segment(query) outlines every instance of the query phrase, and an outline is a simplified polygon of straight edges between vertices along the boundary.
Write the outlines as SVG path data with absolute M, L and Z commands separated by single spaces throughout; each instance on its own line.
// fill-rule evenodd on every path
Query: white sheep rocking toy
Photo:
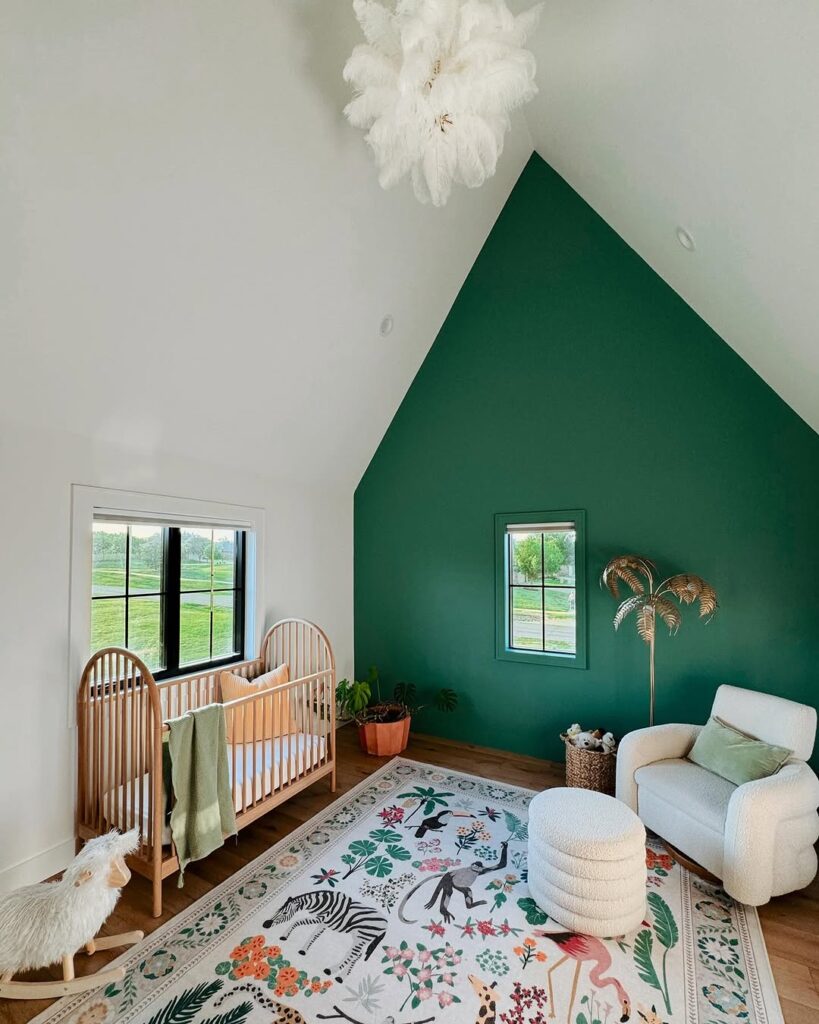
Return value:
M 54 998 L 95 988 L 121 979 L 125 973 L 124 967 L 116 967 L 78 978 L 74 975 L 74 954 L 83 946 L 89 955 L 99 950 L 134 944 L 144 938 L 141 931 L 97 938 L 97 932 L 113 910 L 130 875 L 124 856 L 136 851 L 139 844 L 138 832 L 134 830 L 125 834 L 114 832 L 89 840 L 68 867 L 60 881 L 27 886 L 0 897 L 0 997 L 12 999 Z M 49 966 L 62 961 L 63 981 L 25 982 L 11 980 L 16 973 Z

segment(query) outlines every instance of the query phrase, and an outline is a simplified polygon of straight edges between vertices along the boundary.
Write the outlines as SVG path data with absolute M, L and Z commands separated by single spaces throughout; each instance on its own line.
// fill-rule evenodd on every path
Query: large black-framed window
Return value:
M 93 526 L 91 639 L 91 653 L 105 646 L 124 646 L 141 657 L 158 679 L 229 663 L 245 656 L 245 570 L 247 539 L 245 530 L 198 528 L 95 519 Z
M 586 668 L 585 515 L 581 509 L 522 513 L 496 514 L 496 656 L 501 659 L 580 668 Z

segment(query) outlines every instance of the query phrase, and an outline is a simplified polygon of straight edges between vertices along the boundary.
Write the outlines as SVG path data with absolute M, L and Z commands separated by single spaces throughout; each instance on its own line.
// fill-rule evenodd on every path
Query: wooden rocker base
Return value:
M 679 864 L 693 874 L 707 882 L 721 886 L 723 881 L 718 878 L 698 863 L 690 858 L 661 837 L 658 837 L 667 853 Z
M 13 981 L 10 973 L 0 977 L 0 998 L 25 1000 L 38 999 L 52 999 L 84 992 L 122 980 L 125 974 L 125 968 L 121 966 L 102 970 L 93 974 L 75 978 L 73 956 L 63 958 L 63 980 L 38 982 Z M 141 930 L 116 935 L 100 937 L 88 943 L 84 949 L 89 956 L 100 950 L 132 945 L 140 941 L 145 936 Z

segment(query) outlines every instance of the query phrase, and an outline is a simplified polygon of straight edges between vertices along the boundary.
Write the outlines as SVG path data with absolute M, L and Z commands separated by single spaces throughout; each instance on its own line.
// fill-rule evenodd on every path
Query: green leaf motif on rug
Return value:
M 368 856 L 372 855 L 377 850 L 377 844 L 368 840 L 358 840 L 349 844 L 349 850 L 355 857 Z
M 422 807 L 425 815 L 430 815 L 439 807 L 448 807 L 448 798 L 455 794 L 448 792 L 438 792 L 434 788 L 415 786 L 413 791 L 398 794 L 398 799 L 414 799 L 419 801 L 418 805 L 412 810 L 405 820 L 405 825 Z
M 243 1024 L 246 1020 L 253 1008 L 253 1004 L 246 1001 L 226 1012 L 206 1019 L 200 1024 Z
M 662 990 L 652 959 L 653 937 L 650 930 L 643 930 L 637 936 L 634 942 L 634 959 L 640 979 L 657 990 Z
M 671 909 L 659 893 L 652 891 L 647 895 L 647 901 L 654 917 L 654 926 L 658 941 L 668 950 L 672 948 L 677 944 L 679 937 L 678 928 Z
M 528 841 L 528 825 L 514 814 L 504 809 L 504 815 L 506 826 L 510 834 L 510 840 L 524 841 Z
M 399 833 L 391 829 L 376 829 L 369 833 L 371 839 L 378 843 L 386 843 L 393 844 L 400 843 L 402 838 Z
M 527 923 L 534 925 L 542 925 L 548 921 L 548 915 L 542 911 L 533 898 L 528 897 L 517 900 L 517 906 L 525 913 Z
M 392 871 L 392 863 L 387 856 L 381 856 L 373 857 L 366 861 L 365 865 L 365 869 L 368 874 L 374 877 L 381 878 L 388 876 Z
M 170 1000 L 158 1013 L 151 1017 L 147 1024 L 190 1024 L 204 1006 L 223 986 L 223 982 L 219 980 L 213 982 L 203 983 L 191 989 L 187 989 Z
M 671 1007 L 667 971 L 667 954 L 679 941 L 679 930 L 672 912 L 665 900 L 656 892 L 649 892 L 647 899 L 654 921 L 654 933 L 663 949 L 661 964 L 662 979 L 660 979 L 653 961 L 653 936 L 650 930 L 643 930 L 637 936 L 634 943 L 634 959 L 641 979 L 662 994 L 666 1012 L 670 1015 L 672 1011 Z
M 352 841 L 348 846 L 348 853 L 342 855 L 341 862 L 349 866 L 342 878 L 345 879 L 362 868 L 373 877 L 382 878 L 391 874 L 393 870 L 393 861 L 406 861 L 411 859 L 411 852 L 401 845 L 402 836 L 393 829 L 381 828 L 370 831 L 368 839 Z M 385 853 L 378 853 L 380 845 L 385 846 Z
M 394 860 L 403 861 L 408 861 L 411 857 L 411 852 L 404 847 L 397 845 L 388 845 L 386 851 Z

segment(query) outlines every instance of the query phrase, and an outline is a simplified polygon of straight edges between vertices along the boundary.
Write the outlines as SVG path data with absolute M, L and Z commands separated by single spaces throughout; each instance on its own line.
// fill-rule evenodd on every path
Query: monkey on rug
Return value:
M 464 898 L 466 908 L 469 909 L 486 904 L 487 900 L 475 900 L 472 894 L 472 888 L 482 875 L 501 870 L 507 866 L 507 858 L 508 840 L 501 843 L 501 855 L 497 863 L 492 865 L 484 865 L 482 861 L 477 860 L 468 866 L 454 868 L 448 871 L 430 876 L 422 880 L 406 894 L 399 905 L 398 916 L 403 923 L 409 924 L 416 923 L 407 919 L 404 915 L 404 909 L 409 899 L 426 883 L 437 879 L 438 883 L 430 899 L 425 905 L 427 909 L 431 909 L 440 897 L 439 910 L 445 923 L 451 923 L 454 919 L 449 910 L 449 904 L 454 891 L 458 891 Z

